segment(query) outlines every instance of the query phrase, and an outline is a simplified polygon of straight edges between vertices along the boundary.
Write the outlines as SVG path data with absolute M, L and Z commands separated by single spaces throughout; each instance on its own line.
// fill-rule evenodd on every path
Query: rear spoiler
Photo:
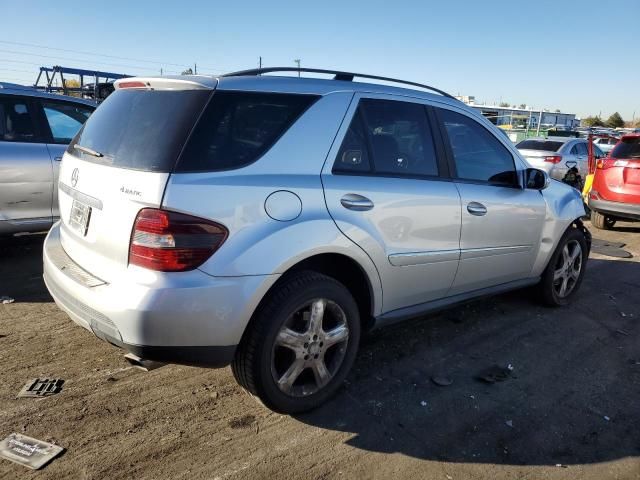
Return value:
M 201 76 L 193 76 L 189 77 L 132 77 L 115 80 L 114 85 L 116 90 L 127 89 L 166 90 L 212 90 L 216 88 L 218 82 L 216 78 Z

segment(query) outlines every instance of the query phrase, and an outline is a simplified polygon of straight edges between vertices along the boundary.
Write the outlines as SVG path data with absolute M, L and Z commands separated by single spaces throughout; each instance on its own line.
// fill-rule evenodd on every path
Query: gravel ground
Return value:
M 229 369 L 210 370 L 170 365 L 146 373 L 127 365 L 121 353 L 73 324 L 52 302 L 41 280 L 41 235 L 24 236 L 0 242 L 0 295 L 14 297 L 15 303 L 0 306 L 0 437 L 16 432 L 60 444 L 68 451 L 43 469 L 35 472 L 0 459 L 0 479 L 181 479 L 334 478 L 473 479 L 532 479 L 537 478 L 640 479 L 640 224 L 620 224 L 611 232 L 591 230 L 596 238 L 625 242 L 635 258 L 622 260 L 593 254 L 578 299 L 570 308 L 550 309 L 537 305 L 527 290 L 514 292 L 380 330 L 364 338 L 355 367 L 339 396 L 314 413 L 290 417 L 268 412 L 235 384 Z M 61 394 L 43 399 L 15 399 L 27 379 L 49 376 L 67 380 Z M 476 380 L 483 370 L 494 365 L 513 365 L 512 377 L 490 385 Z M 429 379 L 440 374 L 454 381 L 450 386 L 437 386 Z

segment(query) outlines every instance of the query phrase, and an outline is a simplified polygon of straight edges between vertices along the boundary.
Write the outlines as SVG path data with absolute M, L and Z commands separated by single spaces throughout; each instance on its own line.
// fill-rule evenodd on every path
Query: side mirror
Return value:
M 526 188 L 529 189 L 541 190 L 547 188 L 549 185 L 550 180 L 548 174 L 543 170 L 538 169 L 534 168 L 528 168 L 525 173 L 526 177 Z

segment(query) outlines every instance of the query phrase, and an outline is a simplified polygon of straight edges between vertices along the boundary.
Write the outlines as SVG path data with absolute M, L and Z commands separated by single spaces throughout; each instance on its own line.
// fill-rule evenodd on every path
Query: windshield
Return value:
M 123 89 L 111 94 L 94 112 L 69 146 L 68 153 L 87 161 L 123 168 L 157 172 L 171 172 L 188 135 L 212 92 L 205 90 L 161 91 L 130 89 Z
M 545 151 L 550 151 L 557 152 L 564 144 L 564 142 L 553 141 L 545 140 L 524 140 L 515 146 L 519 149 L 523 149 Z
M 611 152 L 611 157 L 614 158 L 626 159 L 633 158 L 640 158 L 640 137 L 630 137 L 628 138 L 623 138 Z

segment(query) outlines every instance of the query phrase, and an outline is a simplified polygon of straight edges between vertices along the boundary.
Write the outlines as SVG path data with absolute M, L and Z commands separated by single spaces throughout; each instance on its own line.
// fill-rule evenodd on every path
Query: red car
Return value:
M 607 157 L 598 160 L 591 190 L 589 194 L 588 204 L 591 211 L 591 221 L 594 226 L 601 229 L 610 229 L 617 220 L 640 220 L 640 134 L 630 134 L 622 137 Z

